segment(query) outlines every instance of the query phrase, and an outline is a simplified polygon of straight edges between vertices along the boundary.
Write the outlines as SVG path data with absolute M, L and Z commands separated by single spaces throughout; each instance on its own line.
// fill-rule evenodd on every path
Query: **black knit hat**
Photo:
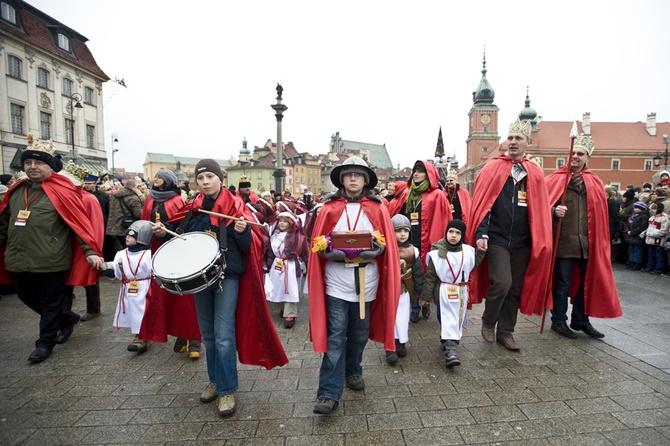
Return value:
M 627 199 L 629 201 L 633 200 L 635 197 L 635 193 L 633 189 L 628 189 L 623 195 L 623 197 Z
M 219 178 L 223 183 L 223 173 L 219 164 L 215 160 L 211 159 L 201 159 L 197 164 L 195 170 L 196 178 L 199 173 L 208 172 L 215 174 Z
M 458 219 L 454 219 L 449 222 L 445 231 L 445 238 L 450 228 L 454 228 L 460 230 L 461 232 L 462 238 L 465 237 L 466 229 L 466 225 L 462 220 Z
M 56 169 L 55 161 L 52 155 L 44 151 L 40 150 L 30 149 L 26 149 L 21 155 L 20 159 L 22 164 L 28 159 L 33 159 L 37 160 L 42 161 L 48 165 L 54 170 Z

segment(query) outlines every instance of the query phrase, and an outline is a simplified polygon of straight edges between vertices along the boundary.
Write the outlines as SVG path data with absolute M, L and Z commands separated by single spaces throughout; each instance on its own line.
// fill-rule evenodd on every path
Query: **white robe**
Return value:
M 409 292 L 405 291 L 404 293 L 400 294 L 395 323 L 395 338 L 401 343 L 406 343 L 409 339 L 409 325 L 411 308 L 410 303 L 410 297 Z M 414 246 L 414 254 L 416 260 L 420 255 L 419 250 Z M 411 268 L 414 265 L 410 265 Z
M 284 254 L 284 240 L 286 236 L 287 232 L 274 232 L 271 237 L 270 242 L 275 259 L 269 269 L 267 276 L 266 293 L 267 300 L 271 302 L 291 302 L 295 303 L 299 302 L 299 286 L 298 279 L 296 275 L 300 268 L 300 264 L 298 259 L 290 260 L 282 258 Z M 271 288 L 270 293 L 267 292 L 268 288 Z
M 113 324 L 117 329 L 122 327 L 131 328 L 131 331 L 134 335 L 139 333 L 146 306 L 146 297 L 150 287 L 151 269 L 151 258 L 152 254 L 150 249 L 137 252 L 131 252 L 125 249 L 116 253 L 113 264 L 116 279 L 123 281 L 120 290 Z M 130 281 L 137 281 L 139 287 L 136 293 L 132 292 Z M 121 270 L 120 263 L 122 265 L 123 274 Z
M 463 251 L 447 252 L 448 264 L 445 258 L 438 257 L 438 250 L 433 250 L 427 254 L 432 261 L 438 278 L 441 282 L 439 290 L 441 325 L 441 340 L 460 340 L 462 336 L 462 330 L 467 321 L 468 288 L 466 284 L 460 284 L 468 281 L 475 264 L 475 250 L 471 246 L 462 244 Z

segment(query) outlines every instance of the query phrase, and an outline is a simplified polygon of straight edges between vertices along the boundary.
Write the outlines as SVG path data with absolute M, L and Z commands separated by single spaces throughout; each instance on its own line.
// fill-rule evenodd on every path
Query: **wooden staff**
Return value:
M 548 301 L 553 291 L 553 277 L 558 245 L 562 223 L 562 217 L 557 217 L 558 219 L 554 236 L 552 256 L 550 270 L 550 276 L 548 284 L 548 288 L 545 299 L 540 330 L 540 334 L 542 334 L 544 330 Z M 567 189 L 571 178 L 570 171 L 570 165 L 573 154 L 574 142 L 577 136 L 577 129 L 576 122 L 573 122 L 570 135 L 571 141 L 569 151 L 569 155 L 567 159 L 566 172 L 566 176 L 562 196 L 561 194 L 560 207 L 565 205 Z
M 161 228 L 167 233 L 175 237 L 179 238 L 183 240 L 186 240 L 186 238 L 179 234 L 177 234 L 177 233 L 167 229 L 166 227 Z M 158 223 L 156 223 L 150 222 L 154 228 L 157 224 Z
M 360 288 L 359 301 L 359 307 L 360 319 L 363 320 L 365 319 L 366 310 L 365 305 L 365 268 L 361 266 L 357 267 L 359 276 L 359 284 Z
M 205 210 L 199 208 L 198 212 L 201 212 L 219 217 L 221 218 L 228 219 L 235 221 L 243 221 L 250 225 L 251 225 L 262 227 L 266 227 L 262 224 L 246 220 L 242 218 L 239 218 L 222 214 Z

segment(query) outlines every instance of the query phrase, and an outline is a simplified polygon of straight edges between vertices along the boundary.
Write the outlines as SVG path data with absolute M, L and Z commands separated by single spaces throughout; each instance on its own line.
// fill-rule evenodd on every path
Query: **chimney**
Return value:
M 646 129 L 649 135 L 652 136 L 656 136 L 656 114 L 657 113 L 654 112 L 647 114 L 647 118 Z
M 582 123 L 582 132 L 586 135 L 591 135 L 591 131 L 590 124 L 591 126 L 590 116 L 590 112 L 585 112 L 584 114 L 583 112 Z

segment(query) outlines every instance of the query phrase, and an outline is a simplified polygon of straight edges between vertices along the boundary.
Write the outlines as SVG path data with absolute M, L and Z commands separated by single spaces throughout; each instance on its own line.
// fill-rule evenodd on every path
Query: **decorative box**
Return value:
M 331 243 L 332 249 L 350 249 L 354 248 L 360 250 L 368 250 L 372 248 L 372 233 L 365 231 L 357 231 L 353 232 L 331 232 Z

